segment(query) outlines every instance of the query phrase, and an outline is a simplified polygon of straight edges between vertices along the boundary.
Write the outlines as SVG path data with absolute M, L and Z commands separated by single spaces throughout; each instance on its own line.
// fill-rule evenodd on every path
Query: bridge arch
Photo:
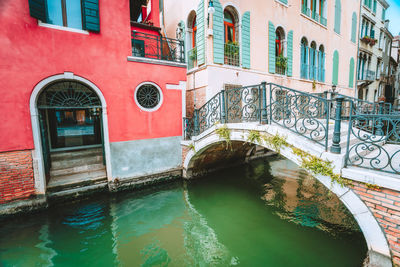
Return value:
M 382 230 L 371 211 L 361 199 L 349 188 L 340 186 L 336 183 L 332 183 L 330 177 L 319 175 L 312 175 L 321 183 L 338 197 L 342 203 L 346 206 L 357 222 L 363 234 L 367 244 L 370 258 L 379 259 L 387 264 L 381 266 L 391 266 L 391 256 L 387 240 Z M 215 131 L 218 126 L 214 126 L 198 136 L 193 138 L 193 142 L 194 148 L 189 151 L 186 156 L 183 163 L 183 175 L 186 180 L 192 178 L 192 171 L 195 167 L 196 161 L 203 154 L 209 152 L 212 147 L 220 146 L 224 142 Z M 233 143 L 250 144 L 247 138 L 247 134 L 252 127 L 248 125 L 242 129 L 236 125 L 228 125 L 227 126 L 230 130 L 230 138 Z M 284 157 L 290 160 L 300 167 L 301 164 L 299 158 L 293 154 L 292 149 L 287 147 L 282 147 L 279 152 L 264 143 L 253 143 L 251 144 L 261 146 L 278 153 Z M 252 130 L 262 130 L 259 126 L 254 125 Z M 241 152 L 237 155 L 244 155 L 244 152 Z M 245 151 L 245 146 L 241 145 L 243 148 Z M 290 143 L 295 146 L 297 144 L 292 143 Z

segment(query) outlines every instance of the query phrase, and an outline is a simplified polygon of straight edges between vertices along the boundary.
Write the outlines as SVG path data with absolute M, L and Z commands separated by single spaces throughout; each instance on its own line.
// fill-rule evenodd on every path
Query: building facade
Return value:
M 390 88 L 387 89 L 387 93 L 385 93 L 388 83 L 387 77 L 388 77 L 392 36 L 388 29 L 389 20 L 386 20 L 386 11 L 389 7 L 388 3 L 384 0 L 364 0 L 361 9 L 360 42 L 357 71 L 358 98 L 372 102 L 376 102 L 380 97 L 384 96 L 390 100 Z
M 391 79 L 393 83 L 393 90 L 394 94 L 393 94 L 395 110 L 399 111 L 400 105 L 400 66 L 399 68 L 400 60 L 400 36 L 398 35 L 393 38 L 392 44 L 391 57 L 391 61 L 392 63 L 390 67 L 391 77 Z
M 354 95 L 357 46 L 357 33 L 360 4 L 358 0 L 345 1 L 305 0 L 232 1 L 218 0 L 211 1 L 201 0 L 191 0 L 189 1 L 165 1 L 164 6 L 166 26 L 168 35 L 174 35 L 177 30 L 185 41 L 188 64 L 187 103 L 190 108 L 198 107 L 222 89 L 228 90 L 242 86 L 257 84 L 263 81 L 275 83 L 299 90 L 316 93 L 329 90 L 336 84 L 341 94 Z
M 181 159 L 180 141 L 182 133 L 183 91 L 186 86 L 186 69 L 182 42 L 162 36 L 160 25 L 158 0 L 144 1 L 128 1 L 79 0 L 73 1 L 19 0 L 5 0 L 1 5 L 0 20 L 3 26 L 0 34 L 1 83 L 1 111 L 3 122 L 0 127 L 0 203 L 42 195 L 56 194 L 63 188 L 76 193 L 80 187 L 89 185 L 93 188 L 104 186 L 117 189 L 122 185 L 140 183 L 143 177 L 167 177 L 180 173 Z

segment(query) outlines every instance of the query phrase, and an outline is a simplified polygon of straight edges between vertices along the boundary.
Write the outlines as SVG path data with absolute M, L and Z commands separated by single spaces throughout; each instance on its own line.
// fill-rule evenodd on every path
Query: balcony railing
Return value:
M 177 62 L 181 63 L 185 63 L 184 42 L 179 40 L 164 37 L 152 34 L 149 34 L 136 31 L 132 31 L 132 55 L 136 57 L 141 57 L 162 60 Z
M 188 66 L 188 70 L 193 69 L 195 67 L 197 67 L 197 49 L 195 48 L 190 49 L 187 53 Z
M 224 63 L 228 65 L 235 66 L 240 66 L 240 50 L 239 45 L 238 45 L 234 43 L 225 43 L 224 50 Z
M 302 8 L 302 13 L 308 16 L 310 16 L 311 12 L 311 10 L 305 5 L 303 5 Z
M 320 19 L 320 23 L 325 26 L 327 26 L 327 19 L 321 16 Z

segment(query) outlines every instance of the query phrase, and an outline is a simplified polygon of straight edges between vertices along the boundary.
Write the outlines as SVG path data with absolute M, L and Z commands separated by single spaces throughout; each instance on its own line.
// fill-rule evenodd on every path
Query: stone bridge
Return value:
M 204 174 L 208 172 L 244 162 L 261 149 L 279 154 L 303 168 L 338 196 L 354 217 L 364 235 L 369 251 L 369 266 L 385 266 L 400 265 L 400 147 L 398 140 L 400 116 L 386 112 L 379 112 L 362 113 L 354 111 L 359 108 L 355 101 L 341 96 L 331 100 L 286 88 L 280 87 L 285 93 L 285 100 L 276 101 L 274 106 L 274 93 L 272 87 L 268 93 L 265 83 L 249 94 L 243 92 L 247 88 L 242 88 L 238 94 L 240 105 L 237 118 L 229 118 L 230 105 L 234 102 L 225 91 L 216 101 L 212 99 L 201 108 L 194 112 L 194 123 L 190 124 L 186 118 L 185 139 L 182 143 L 183 149 L 183 175 L 185 179 L 190 179 Z M 243 95 L 251 95 L 246 104 Z M 250 102 L 255 103 L 255 107 L 248 107 Z M 207 107 L 207 112 L 201 112 L 203 107 Z M 298 105 L 305 100 L 307 104 Z M 213 110 L 209 103 L 213 103 Z

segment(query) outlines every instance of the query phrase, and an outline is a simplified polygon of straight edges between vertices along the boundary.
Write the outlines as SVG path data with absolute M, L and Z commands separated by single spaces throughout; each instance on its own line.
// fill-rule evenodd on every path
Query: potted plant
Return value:
M 197 59 L 197 49 L 195 46 L 191 51 L 193 52 L 189 55 L 189 59 L 193 61 L 194 63 Z
M 277 57 L 276 60 L 276 65 L 277 67 L 282 69 L 285 70 L 286 70 L 287 66 L 287 58 L 281 55 Z
M 234 65 L 238 65 L 239 63 L 239 46 L 237 42 L 229 42 L 225 44 L 224 52 L 225 62 L 227 64 Z

